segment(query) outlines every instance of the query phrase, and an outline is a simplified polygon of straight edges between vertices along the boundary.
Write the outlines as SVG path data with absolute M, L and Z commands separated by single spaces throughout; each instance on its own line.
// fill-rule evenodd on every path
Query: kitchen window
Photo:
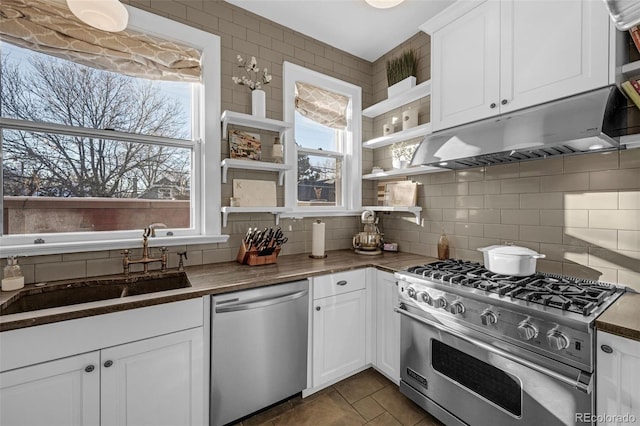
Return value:
M 144 228 L 155 222 L 167 226 L 157 230 L 153 245 L 165 245 L 225 241 L 220 235 L 219 202 L 220 176 L 211 167 L 205 168 L 204 159 L 215 164 L 219 159 L 219 131 L 214 120 L 205 120 L 204 116 L 219 116 L 219 37 L 152 14 L 129 7 L 130 20 L 123 43 L 131 43 L 134 56 L 136 47 L 143 45 L 145 53 L 158 45 L 157 61 L 123 60 L 119 51 L 114 57 L 110 45 L 100 46 L 105 55 L 96 58 L 67 46 L 49 46 L 45 39 L 33 50 L 8 27 L 0 31 L 2 62 L 2 107 L 0 121 L 2 141 L 2 230 L 0 254 L 41 254 L 129 247 L 138 242 Z M 160 29 L 172 38 L 155 34 Z
M 284 120 L 295 124 L 285 135 L 286 162 L 294 166 L 287 174 L 285 185 L 285 205 L 294 212 L 286 215 L 304 216 L 308 215 L 337 214 L 358 209 L 361 205 L 361 151 L 360 147 L 361 133 L 361 88 L 351 84 L 285 61 L 284 66 Z

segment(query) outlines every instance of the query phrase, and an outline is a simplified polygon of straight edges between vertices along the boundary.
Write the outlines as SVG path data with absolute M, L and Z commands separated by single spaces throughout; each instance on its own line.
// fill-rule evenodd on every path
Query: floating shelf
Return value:
M 381 172 L 382 173 L 367 174 L 362 177 L 363 180 L 382 180 L 394 177 L 403 176 L 408 176 L 429 173 L 437 172 L 447 170 L 438 167 L 426 166 L 417 166 L 413 167 L 409 167 L 404 169 L 397 169 Z
M 222 138 L 227 139 L 227 128 L 229 124 L 237 125 L 278 132 L 282 141 L 282 138 L 284 131 L 292 127 L 292 123 L 265 118 L 257 117 L 252 115 L 231 111 L 225 110 L 221 116 L 222 128 Z
M 623 65 L 621 69 L 621 73 L 623 77 L 623 79 L 628 79 L 628 78 L 640 75 L 640 60 L 633 62 Z
M 223 222 L 222 226 L 225 227 L 227 226 L 227 220 L 228 214 L 233 213 L 269 213 L 275 215 L 275 224 L 278 225 L 279 223 L 280 214 L 290 210 L 285 207 L 230 207 L 226 206 L 221 208 Z
M 284 172 L 291 169 L 294 166 L 282 164 L 251 160 L 233 159 L 225 159 L 221 161 L 222 173 L 222 183 L 227 183 L 227 175 L 228 169 L 239 169 L 250 170 L 269 171 L 278 172 L 278 184 L 282 187 L 284 179 Z
M 363 206 L 363 210 L 370 210 L 378 212 L 406 212 L 410 213 L 414 215 L 416 224 L 420 225 L 420 219 L 422 207 L 416 206 Z
M 431 133 L 431 123 L 427 123 L 402 131 L 394 133 L 390 135 L 380 137 L 363 142 L 363 147 L 372 149 L 390 145 L 394 143 L 420 137 Z
M 362 113 L 365 117 L 374 118 L 392 110 L 416 100 L 427 96 L 431 94 L 431 81 L 427 80 L 404 92 L 398 95 L 375 104 L 363 110 Z

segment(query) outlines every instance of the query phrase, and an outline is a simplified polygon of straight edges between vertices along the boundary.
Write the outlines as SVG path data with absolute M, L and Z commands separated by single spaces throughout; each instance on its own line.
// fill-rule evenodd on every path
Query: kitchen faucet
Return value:
M 154 262 L 161 262 L 161 271 L 165 272 L 167 268 L 167 247 L 160 247 L 161 254 L 160 258 L 149 258 L 148 240 L 148 236 L 155 237 L 155 227 L 164 226 L 166 229 L 166 225 L 157 223 L 151 225 L 143 230 L 143 249 L 142 258 L 135 260 L 129 259 L 130 250 L 127 249 L 121 252 L 123 255 L 123 264 L 124 274 L 128 275 L 130 271 L 130 265 L 133 264 L 142 263 L 144 267 L 144 274 L 148 273 L 148 264 Z

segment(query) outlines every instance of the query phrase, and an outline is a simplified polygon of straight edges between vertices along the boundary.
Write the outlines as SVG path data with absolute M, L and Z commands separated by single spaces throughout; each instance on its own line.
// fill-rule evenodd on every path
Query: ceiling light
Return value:
M 78 18 L 85 23 L 101 30 L 111 32 L 118 32 L 123 30 L 127 27 L 128 21 L 128 10 L 117 0 L 67 0 L 67 4 L 71 12 Z
M 398 5 L 404 1 L 405 0 L 365 0 L 371 7 L 382 9 L 391 8 Z

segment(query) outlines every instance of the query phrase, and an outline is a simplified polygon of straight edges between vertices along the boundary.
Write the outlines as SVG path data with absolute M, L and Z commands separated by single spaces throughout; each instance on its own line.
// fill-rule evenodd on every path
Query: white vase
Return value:
M 418 124 L 418 112 L 416 109 L 408 108 L 407 110 L 403 111 L 402 116 L 402 130 L 404 131 L 417 126 Z
M 416 86 L 416 76 L 410 76 L 393 85 L 388 88 L 388 98 L 391 98 L 400 94 Z
M 409 162 L 410 161 L 405 160 L 395 159 L 396 158 L 392 159 L 392 167 L 395 169 L 403 169 L 407 167 Z
M 264 91 L 256 89 L 252 91 L 252 115 L 263 118 L 266 117 L 266 95 Z

